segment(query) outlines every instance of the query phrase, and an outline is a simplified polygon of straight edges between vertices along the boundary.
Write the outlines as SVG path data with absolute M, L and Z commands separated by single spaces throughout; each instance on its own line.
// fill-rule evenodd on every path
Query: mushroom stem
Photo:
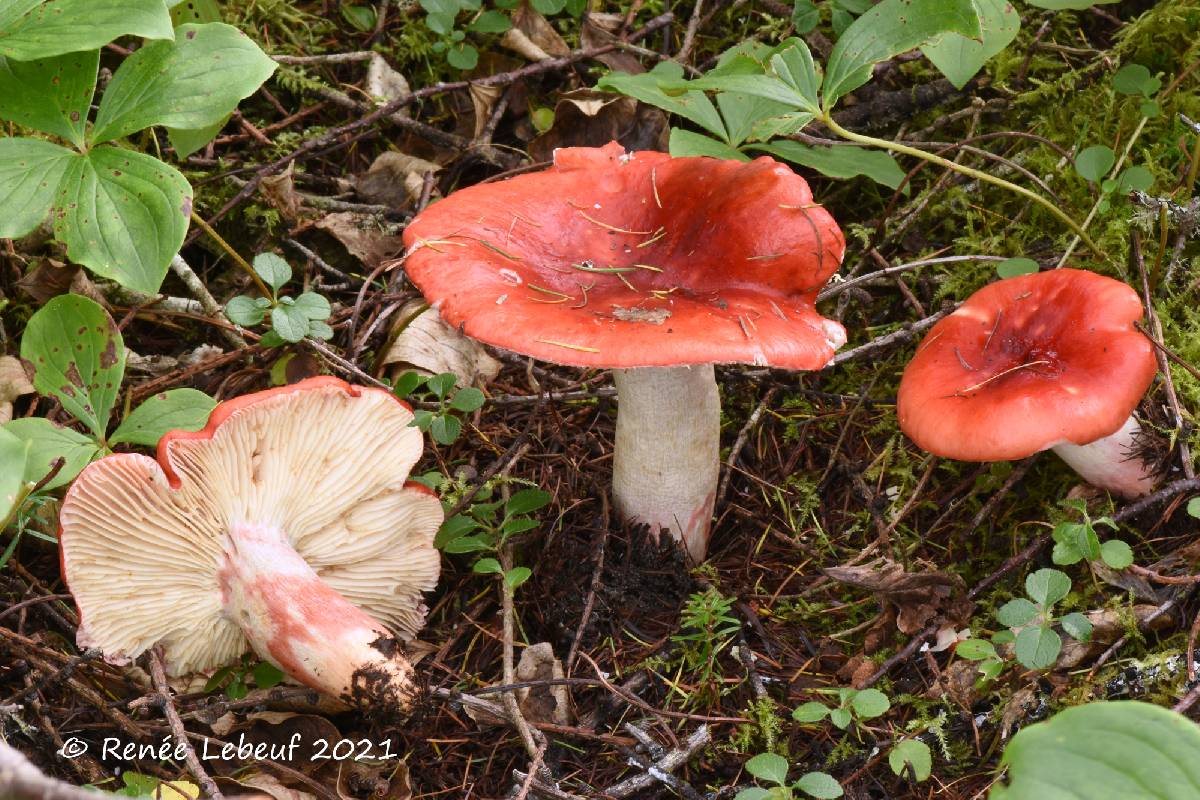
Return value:
M 218 574 L 226 616 L 240 626 L 257 654 L 303 684 L 355 706 L 385 708 L 402 713 L 410 711 L 416 694 L 412 667 L 397 639 L 385 626 L 354 605 L 327 584 L 288 542 L 285 533 L 275 526 L 251 523 L 232 525 L 227 540 L 225 557 Z
M 616 509 L 627 521 L 649 524 L 655 533 L 666 527 L 697 564 L 704 561 L 718 482 L 719 458 L 720 401 L 712 364 L 687 367 L 646 367 L 613 371 L 619 404 L 615 440 L 613 472 L 613 496 Z
M 1142 460 L 1136 455 L 1135 438 L 1140 432 L 1140 425 L 1131 415 L 1122 426 L 1114 433 L 1085 445 L 1061 443 L 1051 449 L 1090 484 L 1127 498 L 1134 498 L 1150 493 L 1158 483 L 1155 475 L 1148 473 Z

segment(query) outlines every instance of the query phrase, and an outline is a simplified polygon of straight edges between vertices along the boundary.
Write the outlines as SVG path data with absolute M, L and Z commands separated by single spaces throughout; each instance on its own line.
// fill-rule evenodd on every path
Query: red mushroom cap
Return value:
M 408 226 L 403 238 L 412 251 L 406 263 L 407 274 L 448 322 L 476 339 L 555 363 L 619 368 L 737 362 L 801 369 L 823 368 L 846 337 L 841 326 L 816 314 L 815 294 L 840 265 L 845 239 L 831 216 L 813 201 L 807 182 L 768 156 L 746 163 L 698 157 L 678 158 L 655 152 L 626 153 L 615 141 L 602 148 L 566 148 L 556 151 L 554 166 L 544 171 L 463 189 L 427 208 Z
M 903 374 L 896 407 L 901 428 L 918 446 L 936 455 L 966 461 L 1014 460 L 1065 442 L 1083 445 L 1114 433 L 1126 421 L 1153 379 L 1157 366 L 1150 341 L 1133 326 L 1144 313 L 1138 294 L 1124 283 L 1087 271 L 1063 269 L 1000 280 L 981 289 L 930 330 Z

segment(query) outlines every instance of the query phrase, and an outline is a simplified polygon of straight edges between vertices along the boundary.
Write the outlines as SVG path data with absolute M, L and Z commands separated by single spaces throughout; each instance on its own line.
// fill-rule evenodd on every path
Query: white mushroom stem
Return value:
M 1139 424 L 1132 415 L 1116 432 L 1085 445 L 1076 445 L 1068 442 L 1055 445 L 1052 450 L 1090 484 L 1127 498 L 1134 498 L 1150 493 L 1158 483 L 1154 475 L 1147 473 L 1143 461 L 1136 455 L 1135 438 L 1141 429 Z
M 290 544 L 281 529 L 267 525 L 244 523 L 232 526 L 228 536 L 225 557 L 218 574 L 226 616 L 240 626 L 256 653 L 305 685 L 354 705 L 408 712 L 416 695 L 412 664 L 408 662 L 397 638 L 382 625 L 326 584 Z
M 626 520 L 649 524 L 655 533 L 666 527 L 697 564 L 705 557 L 718 480 L 719 460 L 720 401 L 712 364 L 687 367 L 646 367 L 613 371 L 619 404 L 616 428 L 613 471 L 613 496 L 616 509 Z

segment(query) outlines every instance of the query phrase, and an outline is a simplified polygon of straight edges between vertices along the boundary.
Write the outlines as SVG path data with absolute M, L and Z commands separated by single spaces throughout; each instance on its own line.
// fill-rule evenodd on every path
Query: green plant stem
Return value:
M 201 217 L 193 211 L 191 215 L 192 222 L 205 233 L 239 265 L 252 279 L 264 297 L 274 298 L 274 294 L 249 263 L 230 245 Z
M 1041 205 L 1059 219 L 1101 259 L 1107 260 L 1105 255 L 1088 235 L 1085 230 L 1068 215 L 1047 199 L 1021 186 L 976 169 L 959 164 L 929 152 L 888 140 L 864 135 L 847 130 L 833 120 L 832 115 L 826 113 L 816 118 L 837 135 L 850 141 L 919 158 L 975 179 L 995 185 L 1021 195 Z

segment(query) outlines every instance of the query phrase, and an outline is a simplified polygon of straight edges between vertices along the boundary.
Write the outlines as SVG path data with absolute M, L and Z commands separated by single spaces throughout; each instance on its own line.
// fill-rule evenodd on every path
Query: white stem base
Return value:
M 1085 445 L 1065 443 L 1054 446 L 1052 450 L 1090 484 L 1126 498 L 1135 498 L 1150 493 L 1158 483 L 1154 475 L 1147 475 L 1143 463 L 1134 453 L 1134 439 L 1141 429 L 1135 418 L 1131 416 L 1120 429 L 1108 436 Z
M 327 585 L 289 543 L 282 531 L 273 526 L 245 523 L 233 525 L 227 538 L 227 554 L 218 574 L 227 617 L 240 626 L 257 654 L 303 684 L 355 706 L 383 708 L 404 713 L 411 709 L 416 692 L 412 669 L 397 638 L 384 626 Z
M 700 563 L 705 558 L 718 481 L 720 400 L 712 364 L 689 367 L 649 367 L 612 371 L 619 399 L 613 466 L 613 497 L 616 508 L 625 520 L 649 524 L 655 533 L 665 527 L 686 550 L 693 562 Z

